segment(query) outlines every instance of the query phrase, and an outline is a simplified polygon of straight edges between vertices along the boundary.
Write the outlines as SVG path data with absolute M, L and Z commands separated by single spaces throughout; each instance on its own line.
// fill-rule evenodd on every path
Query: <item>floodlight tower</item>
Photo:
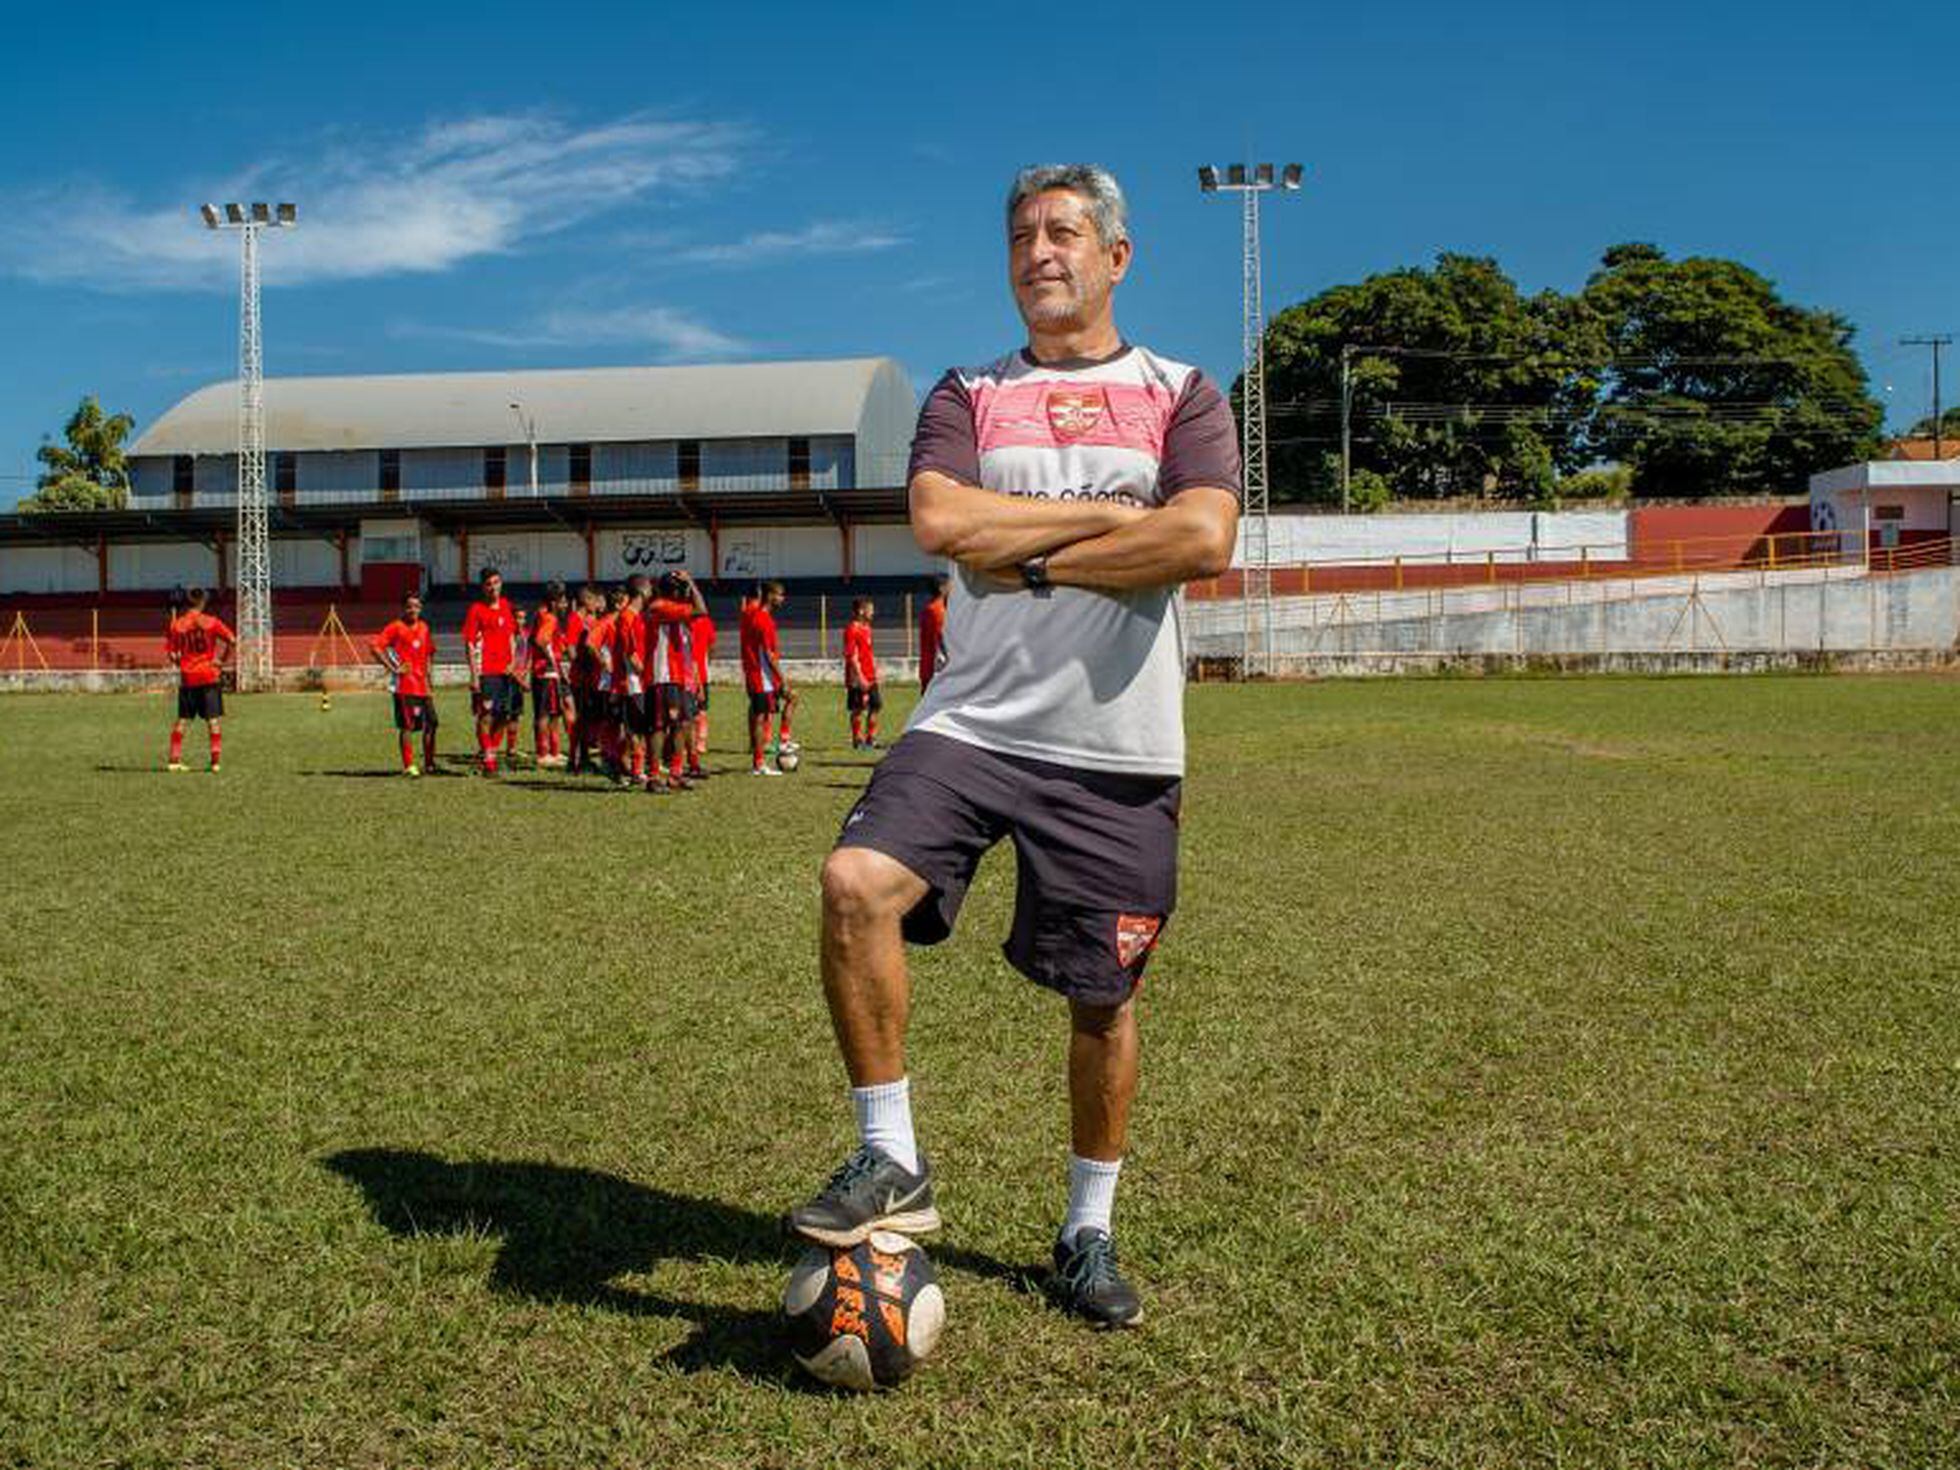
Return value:
M 1297 192 L 1301 186 L 1303 165 L 1290 162 L 1277 174 L 1273 163 L 1229 164 L 1222 180 L 1218 168 L 1206 164 L 1197 170 L 1202 193 L 1238 193 L 1243 201 L 1243 360 L 1241 398 L 1244 552 L 1242 605 L 1245 613 L 1242 669 L 1245 676 L 1272 672 L 1273 622 L 1263 343 L 1264 331 L 1259 198 L 1265 191 Z
M 238 231 L 241 240 L 240 395 L 237 502 L 238 512 L 236 576 L 239 647 L 238 676 L 241 689 L 265 689 L 272 683 L 273 659 L 269 535 L 265 477 L 265 433 L 259 295 L 258 239 L 262 230 L 290 228 L 297 224 L 294 203 L 203 204 L 199 210 L 207 229 Z

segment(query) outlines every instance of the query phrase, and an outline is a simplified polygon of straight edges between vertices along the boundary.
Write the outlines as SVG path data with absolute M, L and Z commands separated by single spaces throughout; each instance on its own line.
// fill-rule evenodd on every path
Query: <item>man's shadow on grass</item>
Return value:
M 622 1275 L 649 1272 L 666 1259 L 778 1263 L 785 1268 L 804 1247 L 788 1235 L 780 1219 L 712 1200 L 679 1195 L 593 1170 L 539 1162 L 449 1161 L 417 1150 L 377 1149 L 342 1150 L 323 1159 L 327 1168 L 360 1188 L 375 1219 L 396 1235 L 493 1234 L 503 1241 L 490 1275 L 492 1289 L 543 1302 L 594 1306 L 631 1315 L 677 1317 L 694 1323 L 694 1333 L 666 1356 L 684 1371 L 727 1367 L 754 1379 L 807 1386 L 789 1355 L 776 1310 L 745 1310 L 649 1294 L 613 1284 Z M 934 1247 L 934 1261 L 1031 1293 L 1039 1288 L 1038 1272 L 976 1253 Z

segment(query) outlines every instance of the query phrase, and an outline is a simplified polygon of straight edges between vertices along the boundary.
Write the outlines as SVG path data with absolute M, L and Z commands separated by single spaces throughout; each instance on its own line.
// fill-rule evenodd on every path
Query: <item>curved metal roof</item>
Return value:
M 895 359 L 879 358 L 668 367 L 635 367 L 266 379 L 266 449 L 296 451 L 493 446 L 525 443 L 525 435 L 510 405 L 519 402 L 542 444 L 878 433 L 885 424 L 910 422 L 915 403 L 908 379 Z M 172 407 L 139 437 L 128 452 L 136 456 L 234 454 L 238 445 L 238 385 L 235 379 L 204 386 Z

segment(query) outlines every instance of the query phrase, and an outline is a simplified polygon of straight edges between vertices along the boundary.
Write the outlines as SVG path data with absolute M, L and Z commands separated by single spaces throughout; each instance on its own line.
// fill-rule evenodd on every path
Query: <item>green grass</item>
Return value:
M 814 871 L 868 767 L 839 746 L 841 695 L 816 693 L 802 772 L 779 782 L 722 779 L 683 799 L 608 794 L 550 775 L 402 782 L 378 697 L 235 699 L 223 776 L 163 774 L 164 698 L 12 698 L 0 703 L 0 827 L 13 839 L 0 925 L 0 1466 L 915 1465 L 1953 1466 L 1960 1443 L 1960 685 L 1928 678 L 1374 683 L 1193 690 L 1182 908 L 1145 985 L 1145 1080 L 1117 1228 L 1151 1315 L 1141 1333 L 1097 1338 L 1054 1314 L 1030 1286 L 1061 1206 L 1066 1141 L 1060 1008 L 997 958 L 1013 890 L 1010 855 L 990 859 L 952 944 L 917 956 L 913 1070 L 921 1130 L 941 1169 L 949 1333 L 939 1357 L 903 1392 L 857 1400 L 806 1388 L 776 1343 L 772 1310 L 789 1257 L 773 1223 L 849 1146 L 849 1114 L 814 975 Z

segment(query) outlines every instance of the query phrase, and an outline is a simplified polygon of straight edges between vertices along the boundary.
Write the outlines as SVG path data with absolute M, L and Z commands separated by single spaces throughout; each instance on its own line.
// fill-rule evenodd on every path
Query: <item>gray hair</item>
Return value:
M 1007 198 L 1006 213 L 1010 227 L 1016 210 L 1027 198 L 1049 190 L 1068 190 L 1085 199 L 1105 247 L 1127 240 L 1127 207 L 1121 188 L 1112 174 L 1102 167 L 1092 164 L 1047 164 L 1024 167 L 1016 175 Z

